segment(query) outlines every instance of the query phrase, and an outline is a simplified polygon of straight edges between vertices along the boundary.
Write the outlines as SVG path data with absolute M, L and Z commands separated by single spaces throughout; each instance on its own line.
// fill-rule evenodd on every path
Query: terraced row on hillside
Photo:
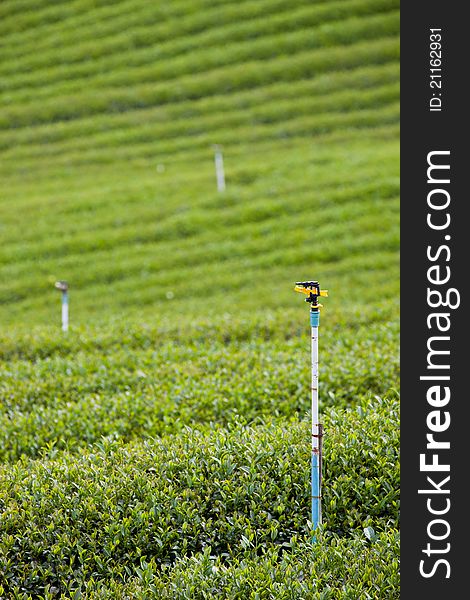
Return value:
M 167 310 L 167 292 L 179 299 L 184 288 L 200 311 L 204 298 L 226 288 L 236 297 L 265 271 L 295 265 L 297 274 L 317 257 L 321 270 L 347 272 L 354 256 L 374 253 L 380 269 L 396 273 L 398 180 L 395 163 L 398 110 L 397 64 L 398 3 L 393 0 L 338 0 L 319 3 L 271 1 L 215 2 L 179 1 L 165 7 L 145 2 L 4 2 L 1 7 L 0 118 L 0 168 L 4 200 L 0 206 L 2 243 L 1 313 L 8 320 L 44 323 L 52 317 L 50 285 L 54 277 L 68 278 L 76 289 L 74 315 L 81 323 L 87 314 L 157 303 Z M 222 198 L 215 193 L 211 144 L 223 143 L 229 192 Z M 315 220 L 316 241 L 313 255 L 305 219 Z M 342 236 L 342 222 L 353 222 L 356 229 Z M 197 280 L 187 290 L 188 262 Z M 103 304 L 103 289 L 114 289 Z M 287 284 L 282 280 L 276 294 Z

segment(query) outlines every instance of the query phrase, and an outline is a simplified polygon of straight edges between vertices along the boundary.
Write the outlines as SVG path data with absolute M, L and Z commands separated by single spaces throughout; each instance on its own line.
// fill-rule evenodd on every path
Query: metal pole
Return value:
M 316 281 L 296 282 L 295 290 L 307 295 L 306 302 L 310 303 L 311 347 L 311 436 L 312 443 L 311 474 L 311 513 L 313 532 L 321 525 L 321 495 L 322 473 L 322 448 L 323 428 L 319 420 L 319 370 L 318 339 L 320 320 L 320 309 L 322 305 L 318 303 L 318 296 L 328 296 L 328 290 L 320 290 L 320 284 Z M 314 534 L 313 540 L 317 539 Z
M 311 403 L 312 421 L 311 425 L 312 431 L 312 457 L 311 466 L 312 472 L 311 476 L 312 480 L 312 518 L 313 528 L 316 529 L 321 523 L 321 464 L 320 445 L 321 427 L 319 423 L 319 405 L 318 384 L 319 380 L 318 367 L 318 335 L 320 315 L 319 308 L 310 311 L 311 329 Z
M 69 321 L 69 311 L 68 288 L 68 283 L 65 281 L 57 281 L 54 287 L 62 292 L 62 308 L 61 312 L 62 318 L 62 329 L 64 332 L 68 331 Z
M 214 145 L 215 155 L 215 166 L 216 172 L 217 188 L 219 192 L 224 191 L 226 187 L 225 184 L 225 180 L 223 158 L 221 147 L 218 145 Z
M 64 331 L 68 331 L 69 317 L 68 291 L 63 291 L 62 294 L 62 330 Z

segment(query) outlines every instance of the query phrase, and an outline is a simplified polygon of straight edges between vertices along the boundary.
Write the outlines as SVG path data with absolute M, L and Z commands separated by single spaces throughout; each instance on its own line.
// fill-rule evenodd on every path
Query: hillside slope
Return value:
M 398 598 L 399 459 L 398 452 L 399 49 L 399 3 L 395 0 L 176 0 L 168 3 L 133 0 L 4 0 L 0 5 L 0 579 L 0 598 L 339 598 Z M 325 429 L 324 531 L 312 547 L 309 526 L 309 310 L 292 284 L 315 277 L 331 292 L 322 312 L 320 394 Z M 60 297 L 53 285 L 58 278 L 70 281 L 70 332 L 60 331 Z M 216 191 L 213 144 L 223 147 L 227 190 Z
M 74 322 L 81 323 L 145 305 L 167 313 L 194 306 L 194 313 L 219 306 L 227 293 L 231 304 L 247 301 L 274 307 L 292 305 L 290 282 L 313 273 L 325 280 L 342 302 L 345 282 L 354 277 L 355 286 L 368 288 L 371 281 L 381 287 L 375 298 L 396 297 L 397 237 L 398 8 L 395 0 L 338 0 L 318 3 L 267 1 L 219 2 L 179 1 L 165 7 L 144 1 L 80 2 L 2 2 L 0 30 L 0 177 L 2 181 L 0 308 L 2 322 L 49 324 L 58 311 L 52 284 L 56 277 L 71 281 Z M 224 146 L 227 194 L 216 192 L 212 146 L 215 142 Z M 269 293 L 264 292 L 263 276 L 270 277 Z

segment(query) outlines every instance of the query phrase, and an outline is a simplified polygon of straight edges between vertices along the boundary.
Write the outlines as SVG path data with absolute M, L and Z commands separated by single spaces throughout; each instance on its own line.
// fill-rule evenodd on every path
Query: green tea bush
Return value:
M 261 556 L 247 549 L 231 559 L 229 563 L 214 555 L 209 547 L 192 557 L 179 560 L 172 569 L 164 569 L 163 574 L 153 561 L 144 559 L 136 570 L 136 575 L 124 584 L 116 583 L 88 582 L 75 594 L 94 599 L 129 598 L 147 599 L 160 598 L 203 600 L 211 598 L 257 599 L 262 600 L 274 599 L 291 600 L 313 599 L 372 600 L 383 598 L 394 600 L 399 598 L 399 538 L 397 530 L 391 529 L 387 532 L 375 535 L 372 542 L 359 533 L 349 538 L 341 538 L 335 535 L 318 536 L 319 543 L 313 545 L 309 539 L 300 538 L 293 539 L 287 552 L 278 546 L 269 547 Z
M 119 62 L 108 60 L 101 64 L 96 61 L 90 61 L 80 64 L 81 69 L 77 72 L 66 63 L 59 71 L 59 77 L 53 77 L 54 69 L 37 70 L 34 74 L 27 73 L 19 77 L 10 77 L 4 87 L 9 93 L 10 101 L 69 94 L 79 90 L 85 76 L 96 88 L 109 88 L 152 81 L 170 80 L 186 75 L 252 60 L 271 59 L 276 56 L 284 56 L 309 49 L 323 48 L 340 44 L 352 44 L 359 38 L 364 40 L 377 38 L 397 33 L 398 22 L 396 13 L 357 18 L 345 19 L 323 26 L 314 13 L 305 21 L 297 21 L 295 30 L 291 32 L 286 28 L 285 19 L 278 19 L 279 26 L 271 36 L 267 30 L 263 37 L 233 42 L 227 35 L 221 37 L 217 46 L 206 40 L 193 40 L 190 48 L 181 52 L 178 38 L 165 45 L 160 44 L 155 48 L 140 52 L 142 64 L 135 65 L 131 72 L 128 65 L 123 69 Z M 117 40 L 112 50 L 116 51 L 125 44 L 127 40 Z M 84 69 L 89 63 L 96 72 L 97 76 Z M 87 56 L 93 55 L 95 46 L 85 50 Z M 152 31 L 152 37 L 158 41 L 158 32 Z M 56 55 L 51 55 L 52 64 L 56 63 Z M 355 8 L 347 4 L 348 12 Z M 194 49 L 199 51 L 193 56 Z M 322 17 L 327 20 L 328 14 Z M 304 28 L 299 28 L 300 22 Z
M 297 540 L 290 544 L 291 550 L 282 552 L 278 547 L 269 548 L 262 556 L 243 555 L 231 561 L 230 565 L 224 564 L 219 557 L 211 556 L 211 549 L 177 563 L 173 569 L 158 577 L 151 563 L 143 562 L 134 580 L 125 590 L 140 598 L 156 597 L 182 599 L 208 599 L 212 597 L 240 599 L 270 599 L 297 600 L 305 598 L 323 600 L 335 598 L 353 600 L 370 600 L 378 598 L 398 599 L 399 542 L 397 531 L 392 529 L 377 536 L 372 544 L 359 534 L 347 539 L 332 535 L 318 538 L 316 546 L 309 540 L 303 541 Z M 107 597 L 108 590 L 101 595 L 99 588 L 91 592 L 92 597 Z
M 90 578 L 95 580 L 124 577 L 144 560 L 152 559 L 155 565 L 172 565 L 178 557 L 192 555 L 210 546 L 211 553 L 223 559 L 241 547 L 262 553 L 262 548 L 273 544 L 289 548 L 293 537 L 307 533 L 306 511 L 309 503 L 309 476 L 308 423 L 266 422 L 251 426 L 230 426 L 226 429 L 210 428 L 204 433 L 187 428 L 178 436 L 127 445 L 106 438 L 77 457 L 52 449 L 38 462 L 20 461 L 0 474 L 3 535 L 0 548 L 1 584 L 5 589 L 22 589 L 30 593 L 45 589 L 49 585 L 64 591 Z M 325 444 L 324 529 L 348 536 L 368 525 L 381 532 L 398 525 L 398 439 L 396 399 L 361 404 L 359 409 L 339 412 L 330 410 L 325 416 Z
M 308 385 L 308 332 L 299 322 L 290 324 L 281 335 L 276 326 L 277 319 L 274 315 L 269 319 L 229 319 L 207 324 L 195 322 L 192 327 L 181 330 L 164 326 L 126 329 L 119 326 L 98 336 L 96 331 L 71 333 L 65 343 L 44 331 L 12 339 L 0 339 L 0 354 L 5 362 L 1 374 L 0 392 L 4 402 L 0 410 L 0 429 L 4 438 L 0 456 L 5 460 L 16 460 L 23 455 L 38 456 L 47 444 L 74 451 L 105 436 L 116 436 L 124 441 L 146 436 L 157 436 L 179 431 L 187 424 L 193 427 L 208 423 L 228 424 L 238 422 L 241 418 L 246 422 L 265 416 L 302 417 L 309 410 Z M 322 355 L 323 363 L 321 390 L 322 405 L 346 406 L 356 404 L 374 394 L 385 394 L 395 383 L 399 373 L 395 347 L 398 333 L 396 324 L 385 326 L 378 324 L 351 330 L 335 323 L 334 317 L 330 323 L 331 331 L 322 336 Z
M 286 82 L 304 77 L 309 77 L 335 69 L 347 69 L 366 64 L 379 64 L 398 58 L 398 47 L 394 37 L 356 43 L 353 47 L 341 46 L 316 50 L 313 54 L 307 51 L 298 52 L 292 56 L 282 56 L 267 60 L 253 60 L 227 67 L 221 67 L 202 73 L 183 75 L 173 82 L 142 83 L 128 88 L 105 89 L 98 92 L 83 92 L 79 95 L 71 94 L 45 100 L 38 105 L 33 99 L 12 107 L 4 108 L 0 120 L 0 128 L 20 127 L 29 124 L 37 124 L 71 119 L 104 112 L 122 112 L 133 109 L 140 109 L 150 106 L 197 98 L 218 93 L 230 93 L 237 89 L 248 89 L 267 84 L 280 78 Z
M 46 65 L 55 66 L 59 60 L 71 67 L 82 62 L 89 69 L 93 69 L 93 61 L 100 67 L 105 66 L 112 67 L 119 63 L 108 63 L 113 54 L 125 48 L 132 51 L 130 65 L 141 63 L 138 48 L 159 43 L 164 49 L 172 44 L 172 53 L 163 53 L 164 57 L 222 41 L 260 37 L 260 30 L 269 35 L 279 31 L 281 26 L 288 31 L 290 23 L 298 27 L 303 24 L 317 25 L 326 22 L 344 19 L 352 15 L 363 16 L 398 9 L 397 0 L 363 0 L 309 3 L 305 0 L 298 0 L 288 9 L 282 0 L 260 0 L 235 4 L 192 1 L 176 2 L 162 10 L 159 6 L 140 5 L 128 1 L 117 3 L 110 9 L 105 6 L 93 8 L 89 6 L 65 22 L 48 23 L 49 36 L 43 40 L 38 36 L 35 29 L 22 30 L 20 35 L 9 35 L 10 39 L 23 41 L 22 47 L 5 48 L 5 56 L 25 57 L 21 62 L 22 72 L 31 72 L 34 79 L 34 71 L 39 70 Z M 63 41 L 64 32 L 69 42 L 59 57 L 51 50 Z M 41 47 L 42 52 L 38 56 L 29 40 Z M 2 67 L 9 73 L 15 73 L 15 69 L 8 63 Z M 174 18 L 181 18 L 175 31 Z M 105 58 L 106 64 L 98 62 L 98 58 Z M 151 27 L 148 23 L 151 19 L 157 21 Z M 96 38 L 100 38 L 100 44 L 93 43 Z M 8 23 L 4 17 L 1 24 Z M 217 21 L 217 28 L 212 27 Z
M 392 62 L 379 65 L 362 66 L 347 72 L 342 71 L 320 75 L 314 81 L 306 79 L 294 80 L 288 87 L 283 83 L 274 83 L 258 88 L 240 92 L 236 91 L 229 96 L 223 95 L 204 97 L 196 101 L 184 101 L 172 104 L 163 110 L 156 108 L 118 114 L 106 114 L 52 125 L 48 124 L 21 130 L 0 130 L 0 148 L 5 149 L 19 144 L 50 143 L 71 138 L 78 143 L 84 135 L 89 140 L 96 139 L 103 143 L 103 137 L 109 130 L 118 129 L 121 133 L 131 129 L 137 131 L 143 124 L 156 121 L 160 123 L 189 117 L 196 118 L 211 112 L 218 113 L 232 110 L 236 107 L 245 109 L 254 106 L 267 106 L 270 102 L 288 99 L 293 107 L 297 98 L 326 96 L 354 85 L 357 90 L 396 83 L 396 65 Z

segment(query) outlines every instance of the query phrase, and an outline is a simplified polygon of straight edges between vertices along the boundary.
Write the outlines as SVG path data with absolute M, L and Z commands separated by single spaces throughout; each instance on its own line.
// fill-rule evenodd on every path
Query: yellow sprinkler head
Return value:
M 55 282 L 55 288 L 63 292 L 66 292 L 68 289 L 68 283 L 65 281 L 59 281 Z
M 310 303 L 313 310 L 320 308 L 322 305 L 318 303 L 318 297 L 328 297 L 328 290 L 321 290 L 320 286 L 318 281 L 306 281 L 302 282 L 296 282 L 294 290 L 298 292 L 303 293 L 307 295 L 306 302 Z

